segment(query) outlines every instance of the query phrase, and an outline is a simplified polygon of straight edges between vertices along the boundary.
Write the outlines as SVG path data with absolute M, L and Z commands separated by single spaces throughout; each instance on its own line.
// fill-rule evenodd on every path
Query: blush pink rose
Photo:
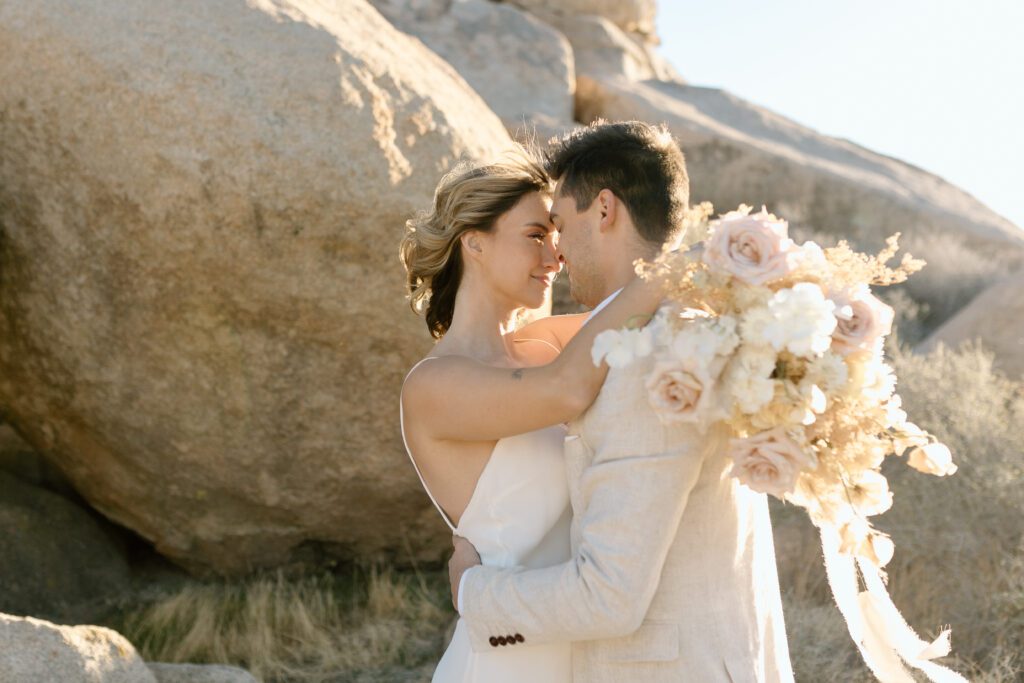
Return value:
M 751 216 L 739 211 L 730 212 L 714 223 L 714 228 L 704 247 L 703 261 L 713 268 L 728 272 L 738 279 L 752 285 L 761 285 L 784 276 L 793 270 L 798 248 L 788 236 L 788 225 L 786 221 L 779 220 L 763 209 L 760 213 Z
M 662 362 L 656 365 L 645 384 L 651 406 L 664 422 L 686 422 L 699 423 L 706 413 L 711 397 L 712 380 L 706 375 L 692 371 L 675 362 Z
M 865 287 L 852 294 L 840 294 L 832 297 L 837 306 L 836 314 L 837 326 L 833 334 L 832 350 L 844 355 L 860 350 L 871 350 L 881 338 L 891 333 L 894 316 L 894 310 L 875 296 Z M 844 311 L 845 306 L 850 307 Z
M 732 438 L 729 443 L 729 455 L 734 462 L 729 473 L 755 492 L 772 494 L 780 499 L 794 490 L 798 476 L 802 471 L 816 468 L 816 459 L 787 435 L 783 427 L 777 427 L 746 438 Z

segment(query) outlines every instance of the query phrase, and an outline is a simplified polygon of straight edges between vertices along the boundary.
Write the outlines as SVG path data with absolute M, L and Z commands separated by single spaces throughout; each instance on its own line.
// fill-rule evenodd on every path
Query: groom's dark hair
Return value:
M 663 124 L 658 126 L 638 121 L 608 123 L 599 119 L 588 126 L 575 129 L 553 143 L 546 155 L 546 168 L 551 177 L 562 182 L 560 194 L 574 198 L 578 212 L 588 208 L 602 189 L 609 189 L 627 208 L 637 231 L 644 240 L 659 247 L 677 235 L 682 227 L 683 218 L 689 202 L 689 183 L 684 156 L 675 139 Z

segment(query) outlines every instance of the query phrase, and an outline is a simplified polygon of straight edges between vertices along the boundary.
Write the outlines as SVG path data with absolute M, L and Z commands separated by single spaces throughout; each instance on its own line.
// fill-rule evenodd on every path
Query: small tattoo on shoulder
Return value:
M 512 376 L 513 379 L 517 380 L 521 380 L 523 376 L 523 371 L 521 368 L 513 371 Z

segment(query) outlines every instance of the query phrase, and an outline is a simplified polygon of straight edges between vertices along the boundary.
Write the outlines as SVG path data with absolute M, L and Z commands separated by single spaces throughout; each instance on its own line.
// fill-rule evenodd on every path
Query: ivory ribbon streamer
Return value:
M 914 679 L 904 665 L 908 665 L 921 671 L 934 683 L 967 683 L 966 679 L 956 672 L 928 660 L 949 654 L 949 629 L 945 630 L 931 643 L 924 642 L 906 622 L 891 600 L 878 569 L 866 560 L 839 553 L 840 539 L 837 529 L 829 527 L 820 528 L 826 573 L 836 604 L 844 618 L 851 636 L 869 669 L 883 683 L 913 683 Z M 861 592 L 858 577 L 858 567 L 868 590 Z

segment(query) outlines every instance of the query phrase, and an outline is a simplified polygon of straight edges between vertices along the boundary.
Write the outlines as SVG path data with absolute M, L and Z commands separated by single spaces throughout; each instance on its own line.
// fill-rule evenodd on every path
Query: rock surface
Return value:
M 984 347 L 995 354 L 994 366 L 1014 379 L 1024 379 L 1024 295 L 1024 271 L 1000 281 L 991 286 L 930 335 L 916 350 L 928 352 L 941 343 L 948 347 L 956 348 L 964 342 L 979 339 Z
M 58 467 L 41 456 L 15 432 L 9 424 L 0 424 L 0 471 L 10 474 L 27 483 L 50 491 L 74 502 L 84 502 Z M 4 607 L 0 606 L 0 612 Z
M 621 77 L 631 80 L 650 79 L 683 82 L 678 73 L 655 49 L 659 43 L 654 24 L 656 4 L 653 0 L 639 0 L 623 2 L 595 2 L 591 0 L 575 0 L 563 3 L 548 3 L 535 0 L 512 0 L 512 3 L 529 11 L 564 33 L 572 46 L 578 80 Z
M 438 178 L 461 157 L 490 158 L 510 143 L 506 130 L 524 118 L 543 137 L 596 117 L 667 121 L 687 152 L 694 201 L 711 200 L 719 210 L 763 202 L 801 230 L 851 237 L 859 247 L 875 248 L 893 231 L 932 264 L 908 288 L 943 318 L 999 274 L 1024 266 L 1024 233 L 965 193 L 923 170 L 816 132 L 720 90 L 687 86 L 656 51 L 655 0 L 487 3 L 483 0 L 373 0 L 403 34 L 364 0 L 185 0 L 179 3 L 36 0 L 0 4 L 0 324 L 0 409 L 43 459 L 4 454 L 1 465 L 54 492 L 71 485 L 101 513 L 152 541 L 160 552 L 196 573 L 239 574 L 258 567 L 359 558 L 440 558 L 449 547 L 446 529 L 422 492 L 402 448 L 397 426 L 397 397 L 405 370 L 431 346 L 425 327 L 405 306 L 396 247 L 406 217 L 428 204 Z M 571 309 L 561 282 L 557 306 Z M 992 327 L 989 338 L 1015 340 Z
M 541 16 L 558 16 L 567 20 L 584 15 L 596 15 L 607 19 L 624 31 L 642 36 L 655 36 L 656 0 L 561 0 L 557 2 L 548 2 L 544 0 L 508 0 L 513 4 Z
M 31 615 L 60 621 L 81 622 L 98 614 L 103 601 L 116 598 L 129 580 L 129 569 L 124 545 L 107 523 L 93 511 L 82 507 L 56 494 L 23 481 L 0 470 L 0 586 L 0 612 L 18 615 Z
M 97 626 L 60 626 L 35 618 L 23 618 L 0 614 L 0 681 L 8 682 L 113 683 L 158 683 L 130 642 L 113 630 Z
M 244 669 L 232 666 L 158 663 L 152 663 L 148 662 L 147 665 L 156 678 L 157 683 L 257 683 L 257 679 L 250 673 Z
M 406 307 L 396 247 L 407 216 L 428 204 L 439 176 L 461 157 L 490 158 L 510 142 L 500 121 L 443 60 L 395 29 L 363 0 L 290 0 L 139 2 L 39 0 L 0 4 L 0 330 L 0 399 L 9 420 L 103 514 L 154 542 L 159 551 L 195 572 L 231 574 L 296 561 L 377 557 L 387 553 L 439 558 L 449 546 L 446 531 L 408 464 L 398 432 L 398 393 L 405 370 L 431 347 L 425 324 Z
M 539 19 L 508 4 L 498 4 L 484 0 L 455 0 L 442 6 L 424 5 L 414 0 L 373 0 L 374 6 L 398 29 L 417 38 L 451 65 L 500 117 L 510 129 L 531 124 L 549 127 L 573 121 L 575 79 L 572 51 L 566 38 Z

